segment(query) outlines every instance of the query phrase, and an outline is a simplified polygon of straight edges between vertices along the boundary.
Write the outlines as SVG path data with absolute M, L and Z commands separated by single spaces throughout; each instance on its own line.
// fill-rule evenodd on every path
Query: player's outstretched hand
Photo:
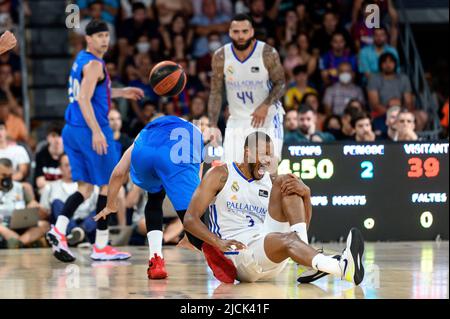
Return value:
M 139 88 L 133 87 L 127 87 L 122 89 L 122 97 L 127 99 L 138 100 L 143 98 L 144 96 L 145 95 L 143 90 Z
M 263 126 L 268 113 L 269 107 L 268 105 L 262 104 L 251 114 L 252 118 L 252 123 L 251 123 L 254 128 L 258 128 Z
M 289 178 L 284 181 L 281 186 L 281 191 L 283 195 L 291 195 L 295 194 L 301 197 L 310 196 L 311 192 L 309 187 L 303 183 L 303 181 L 293 174 L 288 174 Z
M 102 155 L 107 154 L 107 149 L 108 145 L 105 137 L 103 133 L 104 132 L 99 131 L 92 134 L 92 145 L 93 149 L 98 155 Z
M 218 248 L 223 252 L 227 252 L 245 249 L 246 247 L 244 244 L 238 241 L 234 240 L 220 240 Z
M 17 42 L 16 38 L 15 38 L 14 34 L 9 31 L 6 31 L 1 35 L 0 40 L 0 54 L 2 54 L 12 49 L 16 46 Z
M 102 211 L 95 216 L 93 217 L 95 221 L 97 221 L 103 218 L 104 219 L 106 219 L 106 215 L 107 216 L 112 213 L 114 213 L 117 211 L 107 208 L 109 207 L 105 207 Z
M 211 145 L 215 147 L 222 146 L 222 134 L 219 128 L 217 127 L 211 126 L 207 131 L 205 134 L 208 134 L 207 139 Z

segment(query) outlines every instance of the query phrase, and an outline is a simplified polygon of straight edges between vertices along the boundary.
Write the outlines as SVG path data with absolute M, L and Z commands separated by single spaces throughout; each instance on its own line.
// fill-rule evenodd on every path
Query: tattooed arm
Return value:
M 222 103 L 222 98 L 224 83 L 224 48 L 220 48 L 213 56 L 212 61 L 212 66 L 211 89 L 208 104 L 208 113 L 210 121 L 212 127 L 217 127 L 217 125 L 221 109 Z
M 281 64 L 280 58 L 278 52 L 272 47 L 266 44 L 263 50 L 263 58 L 264 64 L 268 71 L 270 79 L 273 85 L 272 89 L 267 97 L 264 101 L 255 111 L 252 115 L 253 116 L 252 123 L 252 127 L 261 127 L 264 123 L 266 117 L 270 106 L 272 105 L 282 97 L 285 92 L 285 76 L 283 67 Z

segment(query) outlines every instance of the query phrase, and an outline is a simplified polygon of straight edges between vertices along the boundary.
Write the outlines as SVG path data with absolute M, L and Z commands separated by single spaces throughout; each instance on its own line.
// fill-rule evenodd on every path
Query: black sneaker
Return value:
M 85 232 L 82 228 L 78 227 L 74 227 L 71 231 L 70 234 L 67 235 L 67 239 L 68 243 L 70 246 L 74 246 L 83 241 L 85 237 Z

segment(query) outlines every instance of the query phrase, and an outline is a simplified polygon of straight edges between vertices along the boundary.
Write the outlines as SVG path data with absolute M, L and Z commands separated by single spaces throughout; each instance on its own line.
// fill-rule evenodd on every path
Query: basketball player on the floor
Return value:
M 309 222 L 311 216 L 310 189 L 293 175 L 279 175 L 272 182 L 267 170 L 271 163 L 273 146 L 269 136 L 261 132 L 256 132 L 249 135 L 245 141 L 243 163 L 230 163 L 212 168 L 205 176 L 194 194 L 184 218 L 184 228 L 189 232 L 228 255 L 229 263 L 226 282 L 233 283 L 235 279 L 247 282 L 273 279 L 284 269 L 289 258 L 299 264 L 312 267 L 317 270 L 328 273 L 358 284 L 364 279 L 364 269 L 362 263 L 364 244 L 361 233 L 353 227 L 347 238 L 347 246 L 339 258 L 328 256 L 318 252 L 306 243 L 307 239 L 306 228 L 301 225 Z M 208 206 L 210 207 L 211 221 L 210 230 L 203 224 L 200 218 Z
M 243 148 L 245 137 L 255 130 L 263 131 L 271 137 L 275 144 L 276 155 L 280 158 L 283 141 L 283 117 L 284 111 L 279 99 L 283 96 L 285 89 L 285 75 L 277 50 L 261 41 L 257 41 L 254 37 L 254 31 L 251 18 L 244 14 L 238 14 L 232 19 L 229 32 L 232 42 L 218 49 L 214 54 L 212 60 L 212 68 L 211 91 L 208 104 L 208 110 L 211 125 L 216 132 L 214 137 L 218 138 L 217 125 L 222 104 L 222 95 L 225 88 L 230 115 L 226 125 L 224 141 L 224 161 L 229 162 L 233 161 L 242 162 L 243 158 Z
M 213 56 L 212 67 L 211 91 L 208 104 L 208 111 L 214 139 L 219 140 L 220 132 L 217 128 L 217 124 L 221 110 L 223 89 L 225 88 L 230 115 L 226 126 L 224 144 L 224 155 L 222 159 L 227 163 L 243 161 L 243 154 L 245 137 L 255 130 L 262 131 L 268 134 L 275 145 L 275 154 L 276 158 L 269 169 L 270 175 L 276 175 L 278 161 L 281 157 L 283 142 L 283 118 L 284 110 L 279 100 L 285 92 L 285 73 L 278 54 L 276 50 L 265 43 L 255 39 L 251 18 L 244 14 L 237 14 L 231 22 L 229 33 L 232 43 L 226 45 L 216 51 Z M 298 268 L 299 281 L 310 282 L 327 274 L 320 272 L 312 272 L 304 266 Z
M 95 220 L 100 221 L 111 213 L 117 212 L 116 198 L 123 181 L 127 178 L 129 171 L 132 180 L 135 184 L 148 192 L 148 200 L 145 207 L 145 217 L 149 247 L 149 265 L 147 273 L 149 279 L 163 279 L 167 277 L 162 251 L 163 225 L 163 218 L 162 205 L 166 193 L 173 205 L 180 219 L 182 220 L 194 192 L 200 183 L 199 173 L 201 165 L 204 145 L 201 131 L 191 123 L 175 116 L 162 116 L 149 123 L 139 134 L 134 143 L 124 154 L 113 172 L 109 183 L 106 206 L 100 213 L 95 216 Z M 190 234 L 186 233 L 190 243 L 198 249 L 203 251 L 206 259 L 215 273 L 222 273 L 221 267 L 228 261 L 223 254 Z
M 78 190 L 68 198 L 56 223 L 47 234 L 47 238 L 51 244 L 54 256 L 59 260 L 65 262 L 71 262 L 75 260 L 73 253 L 68 248 L 66 236 L 66 230 L 70 219 L 76 210 L 91 194 L 95 184 L 101 188 L 97 203 L 96 212 L 100 212 L 106 204 L 107 185 L 111 174 L 120 157 L 114 145 L 113 132 L 109 126 L 108 115 L 111 98 L 120 97 L 136 100 L 141 98 L 145 95 L 141 89 L 135 88 L 111 89 L 111 83 L 102 58 L 107 51 L 110 37 L 107 24 L 103 21 L 93 20 L 86 26 L 86 35 L 87 49 L 80 52 L 77 56 L 72 66 L 69 80 L 69 103 L 65 115 L 66 124 L 62 133 L 64 149 L 69 158 L 73 180 L 78 182 Z M 129 258 L 131 254 L 124 252 L 120 252 L 108 245 L 108 220 L 102 220 L 97 223 L 96 237 L 91 258 L 95 260 L 121 260 Z

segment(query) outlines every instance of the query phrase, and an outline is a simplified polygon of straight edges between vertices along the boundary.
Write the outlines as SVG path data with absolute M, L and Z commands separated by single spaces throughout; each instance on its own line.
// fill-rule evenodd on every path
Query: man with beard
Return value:
M 317 115 L 313 108 L 307 105 L 303 105 L 299 110 L 298 122 L 299 128 L 296 132 L 296 134 L 290 134 L 288 138 L 285 139 L 285 143 L 290 145 L 297 144 L 312 142 L 325 142 L 334 141 L 335 139 L 332 134 L 326 132 L 322 132 L 316 129 L 316 121 Z
M 186 230 L 211 245 L 213 249 L 224 253 L 228 259 L 227 263 L 228 267 L 223 266 L 221 282 L 232 283 L 237 279 L 242 282 L 250 282 L 275 279 L 285 268 L 290 258 L 299 265 L 311 267 L 318 272 L 333 275 L 359 285 L 364 277 L 363 257 L 364 243 L 360 230 L 352 228 L 347 238 L 346 247 L 341 256 L 327 256 L 308 245 L 307 229 L 312 218 L 311 190 L 293 174 L 280 175 L 272 179 L 267 171 L 273 159 L 273 146 L 269 136 L 261 132 L 252 132 L 245 140 L 243 162 L 235 162 L 213 168 L 207 173 L 194 193 L 183 221 Z M 201 217 L 209 206 L 210 212 L 210 229 L 202 222 Z
M 407 75 L 402 73 L 397 73 L 397 69 L 398 61 L 392 53 L 388 52 L 381 54 L 379 62 L 380 73 L 372 75 L 369 80 L 367 88 L 368 92 L 368 98 L 373 117 L 379 116 L 385 114 L 390 100 L 395 98 L 400 99 L 405 107 L 410 110 L 414 110 L 412 90 L 410 81 Z
M 232 20 L 229 31 L 232 42 L 218 49 L 214 54 L 212 61 L 212 68 L 211 91 L 208 104 L 209 115 L 213 136 L 218 139 L 219 131 L 217 125 L 222 105 L 223 88 L 226 87 L 226 96 L 229 107 L 230 114 L 225 132 L 224 151 L 224 162 L 243 162 L 243 156 L 245 137 L 257 130 L 266 132 L 273 139 L 276 157 L 280 158 L 283 140 L 283 117 L 284 111 L 279 99 L 283 96 L 285 89 L 285 74 L 277 51 L 272 47 L 254 38 L 255 33 L 251 18 L 244 14 L 238 14 Z

